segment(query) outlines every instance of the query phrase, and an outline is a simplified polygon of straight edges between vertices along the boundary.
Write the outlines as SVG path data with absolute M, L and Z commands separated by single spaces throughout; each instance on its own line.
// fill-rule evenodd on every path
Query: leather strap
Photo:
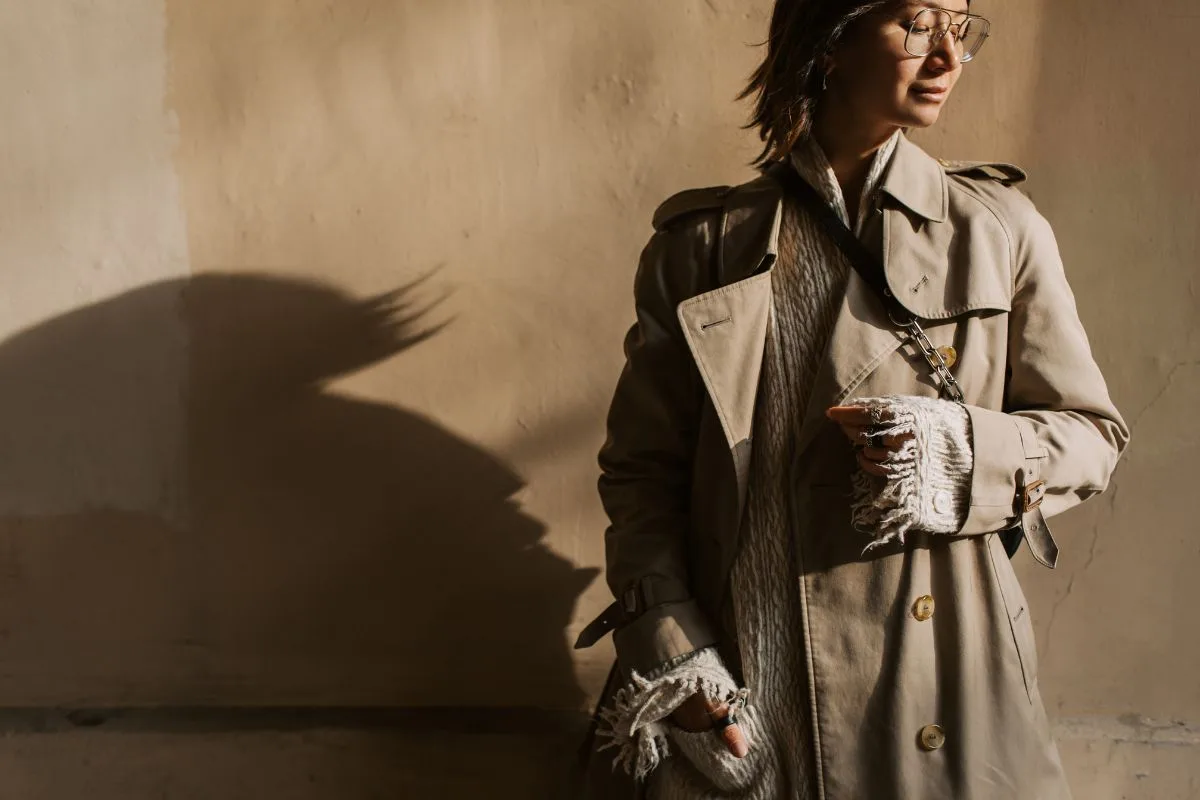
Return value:
M 1056 567 L 1059 555 L 1059 548 L 1040 508 L 1045 491 L 1045 482 L 1038 478 L 1036 467 L 1032 464 L 1037 460 L 1029 459 L 1026 468 L 1020 471 L 1018 482 L 1018 492 L 1015 509 L 1021 521 L 1019 528 L 1023 533 L 1032 555 L 1041 564 L 1052 569 Z
M 615 630 L 638 618 L 649 609 L 664 605 L 683 602 L 690 599 L 691 595 L 685 588 L 672 581 L 664 580 L 655 575 L 649 575 L 628 586 L 620 598 L 612 603 L 581 631 L 574 645 L 574 649 L 583 649 L 591 646 L 610 631 Z
M 625 622 L 627 618 L 623 606 L 618 602 L 614 602 L 606 608 L 590 623 L 580 632 L 572 649 L 584 649 L 592 646 L 610 631 L 616 629 Z

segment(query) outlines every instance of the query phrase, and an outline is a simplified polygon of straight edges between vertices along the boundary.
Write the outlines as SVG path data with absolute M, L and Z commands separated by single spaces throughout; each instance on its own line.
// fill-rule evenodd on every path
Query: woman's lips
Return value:
M 940 99 L 946 96 L 948 89 L 947 87 L 927 87 L 923 88 L 917 87 L 913 87 L 912 91 L 919 96 L 930 99 Z

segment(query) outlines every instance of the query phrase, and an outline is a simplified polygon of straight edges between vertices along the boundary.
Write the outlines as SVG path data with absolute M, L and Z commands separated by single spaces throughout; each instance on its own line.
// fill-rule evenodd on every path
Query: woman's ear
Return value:
M 820 64 L 824 75 L 831 76 L 837 70 L 837 48 L 831 47 L 824 52 L 821 57 Z
M 824 90 L 828 88 L 829 81 L 835 69 L 835 62 L 833 56 L 828 53 L 821 59 L 820 65 L 822 78 L 822 89 Z

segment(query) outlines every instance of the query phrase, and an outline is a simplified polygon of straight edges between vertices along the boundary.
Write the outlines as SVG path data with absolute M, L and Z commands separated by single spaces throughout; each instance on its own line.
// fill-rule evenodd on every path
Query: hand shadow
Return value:
M 563 637 L 575 602 L 597 571 L 576 568 L 542 544 L 545 528 L 512 501 L 523 481 L 501 461 L 421 415 L 337 392 L 330 380 L 400 354 L 437 333 L 410 304 L 413 287 L 360 303 L 328 287 L 255 275 L 229 274 L 158 283 L 47 321 L 0 344 L 0 437 L 7 457 L 0 469 L 0 601 L 1 705 L 482 706 L 578 709 L 584 702 Z

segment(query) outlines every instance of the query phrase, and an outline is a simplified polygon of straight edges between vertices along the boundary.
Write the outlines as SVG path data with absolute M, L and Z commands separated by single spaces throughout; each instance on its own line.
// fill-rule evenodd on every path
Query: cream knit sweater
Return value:
M 786 203 L 779 258 L 773 273 L 773 303 L 755 422 L 755 444 L 741 548 L 733 568 L 725 624 L 735 633 L 747 687 L 739 690 L 713 647 L 646 675 L 636 675 L 602 714 L 602 732 L 617 750 L 617 763 L 649 783 L 649 800 L 772 800 L 815 797 L 808 780 L 814 771 L 799 597 L 791 545 L 804 531 L 794 530 L 787 495 L 792 448 L 842 295 L 849 268 L 839 250 L 804 212 Z M 855 477 L 852 516 L 856 528 L 871 532 L 875 543 L 902 539 L 909 529 L 948 534 L 958 530 L 965 515 L 972 462 L 967 413 L 955 403 L 912 397 L 892 396 L 852 400 L 888 409 L 893 419 L 890 432 L 914 435 L 889 461 L 893 469 L 886 481 L 861 473 Z M 734 759 L 714 732 L 686 733 L 665 718 L 694 692 L 728 700 L 741 696 L 746 705 L 738 718 L 752 750 L 744 760 Z M 811 138 L 796 149 L 792 163 L 846 221 L 848 217 L 840 187 L 820 147 Z M 876 153 L 863 192 L 855 228 L 860 235 L 897 141 L 898 134 Z

